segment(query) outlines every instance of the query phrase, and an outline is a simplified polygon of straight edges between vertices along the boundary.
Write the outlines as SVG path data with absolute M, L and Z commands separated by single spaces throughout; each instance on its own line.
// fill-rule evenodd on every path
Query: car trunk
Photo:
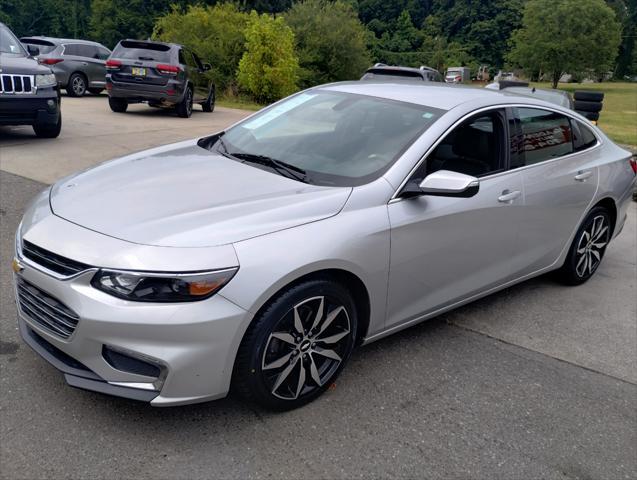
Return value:
M 177 62 L 173 60 L 173 56 L 169 46 L 150 42 L 122 41 L 116 48 L 107 62 L 107 66 L 111 73 L 111 77 L 114 81 L 141 84 L 162 86 L 167 84 L 169 79 L 180 72 Z

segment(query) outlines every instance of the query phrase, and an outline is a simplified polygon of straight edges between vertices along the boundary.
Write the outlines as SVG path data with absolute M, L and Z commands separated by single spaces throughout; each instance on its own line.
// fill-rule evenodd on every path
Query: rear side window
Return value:
M 97 47 L 92 45 L 82 44 L 66 44 L 64 47 L 64 56 L 79 56 L 89 58 L 96 58 L 97 52 Z
M 33 45 L 39 49 L 40 54 L 47 54 L 53 51 L 57 46 L 53 43 L 45 40 L 35 39 L 31 39 L 27 38 L 25 39 L 21 39 L 21 42 L 26 45 Z
M 577 120 L 572 119 L 570 120 L 573 134 L 573 143 L 574 151 L 582 151 L 595 146 L 597 142 L 597 138 L 589 128 Z
M 103 47 L 97 47 L 97 53 L 95 58 L 102 60 L 104 60 L 108 59 L 111 53 L 109 50 Z
M 572 132 L 569 120 L 566 116 L 547 110 L 528 108 L 517 108 L 517 116 L 519 120 L 520 134 L 519 142 L 523 155 L 513 157 L 511 167 L 515 168 L 527 165 L 531 165 L 566 155 L 573 152 Z
M 143 60 L 161 62 L 170 62 L 171 55 L 170 54 L 171 46 L 148 42 L 130 41 L 123 41 L 118 44 L 113 52 L 112 57 L 122 59 Z

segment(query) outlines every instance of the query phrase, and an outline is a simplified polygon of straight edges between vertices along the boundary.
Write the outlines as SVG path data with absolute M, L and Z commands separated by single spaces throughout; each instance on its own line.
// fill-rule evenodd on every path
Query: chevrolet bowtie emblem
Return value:
M 12 262 L 12 267 L 13 271 L 17 274 L 21 273 L 24 269 L 24 267 L 17 258 L 14 258 Z

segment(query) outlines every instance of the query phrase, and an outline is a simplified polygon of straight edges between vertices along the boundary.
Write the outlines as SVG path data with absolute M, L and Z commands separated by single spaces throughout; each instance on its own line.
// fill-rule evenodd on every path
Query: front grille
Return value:
M 64 339 L 69 338 L 77 326 L 79 319 L 78 315 L 61 302 L 32 284 L 21 278 L 17 278 L 17 296 L 19 306 L 23 314 L 36 323 L 52 333 Z
M 0 74 L 0 93 L 29 94 L 35 93 L 34 86 L 33 75 L 27 75 L 5 74 Z
M 64 276 L 71 276 L 91 268 L 90 266 L 61 256 L 39 247 L 27 241 L 23 241 L 22 248 L 22 252 L 23 256 L 39 265 L 44 267 L 49 270 Z

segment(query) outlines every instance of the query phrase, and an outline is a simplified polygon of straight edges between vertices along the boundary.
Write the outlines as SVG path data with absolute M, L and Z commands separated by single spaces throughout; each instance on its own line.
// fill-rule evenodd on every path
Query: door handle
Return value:
M 589 170 L 590 171 L 579 171 L 577 175 L 574 178 L 576 181 L 583 182 L 587 179 L 592 176 L 593 172 Z
M 87 66 L 89 64 L 86 62 L 81 62 L 83 66 Z
M 501 196 L 498 197 L 498 201 L 502 203 L 511 203 L 516 199 L 521 196 L 521 191 L 510 191 L 507 189 L 502 192 Z

